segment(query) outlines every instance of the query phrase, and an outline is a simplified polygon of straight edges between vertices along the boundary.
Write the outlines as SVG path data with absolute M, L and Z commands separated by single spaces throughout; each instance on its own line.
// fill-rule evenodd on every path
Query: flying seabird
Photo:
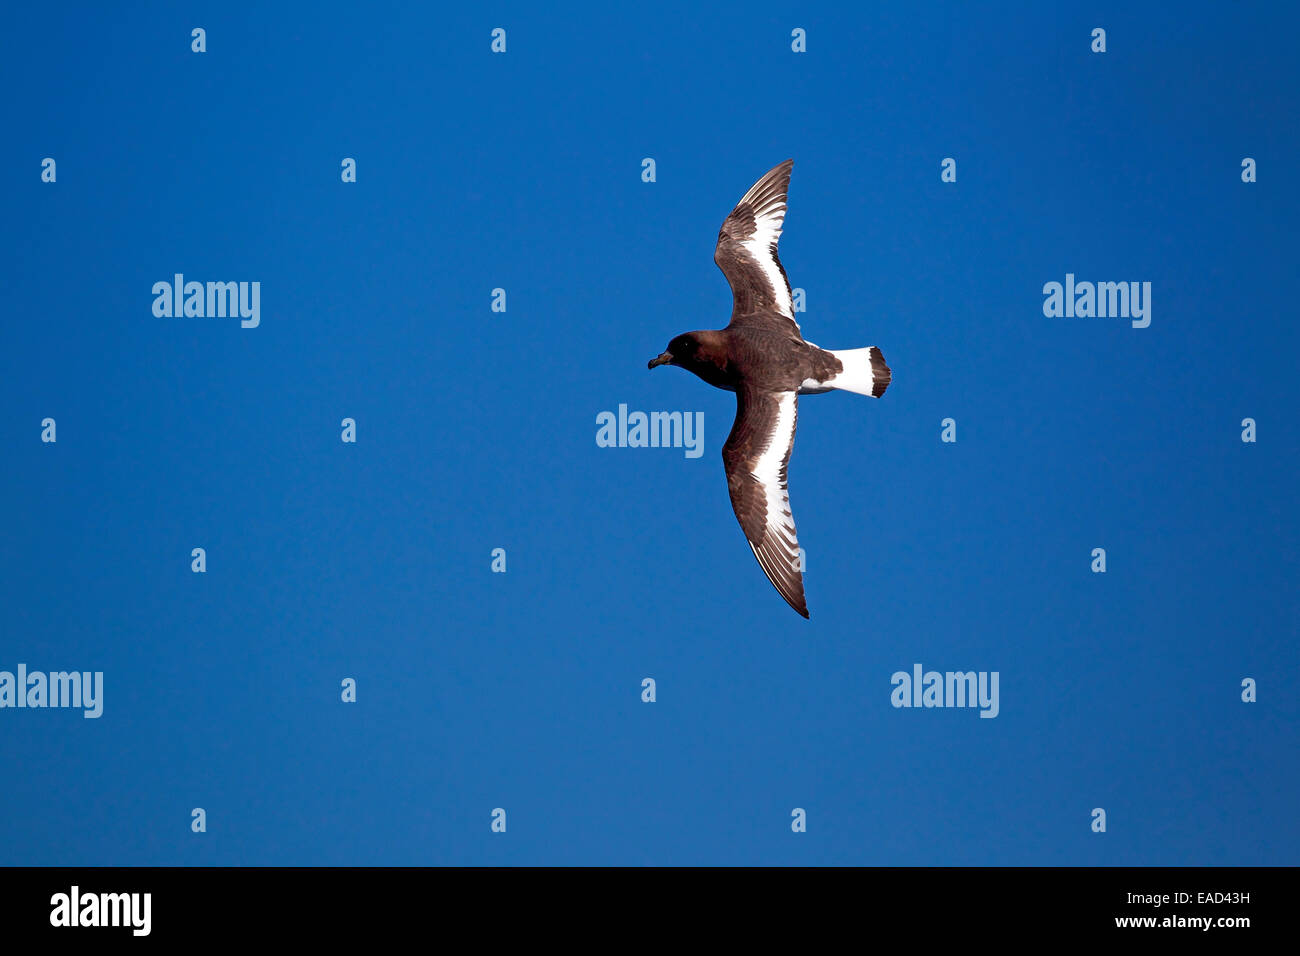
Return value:
M 802 616 L 808 617 L 798 553 L 799 549 L 788 497 L 787 472 L 797 421 L 797 396 L 839 389 L 879 398 L 891 382 L 891 371 L 877 347 L 829 351 L 805 340 L 795 319 L 788 277 L 776 253 L 787 207 L 787 193 L 793 162 L 788 159 L 765 174 L 743 197 L 727 217 L 719 233 L 714 258 L 732 288 L 734 303 L 730 323 L 725 329 L 688 332 L 674 337 L 663 352 L 647 366 L 674 365 L 688 370 L 713 386 L 737 393 L 737 416 L 722 450 L 732 507 L 757 560 L 782 597 Z

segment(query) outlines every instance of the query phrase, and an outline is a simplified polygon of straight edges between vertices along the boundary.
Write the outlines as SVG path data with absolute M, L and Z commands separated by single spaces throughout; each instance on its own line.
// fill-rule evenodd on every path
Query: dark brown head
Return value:
M 701 357 L 699 354 L 704 344 L 701 340 L 703 333 L 691 332 L 679 335 L 671 340 L 666 351 L 648 362 L 648 368 L 652 369 L 661 365 L 673 365 L 689 369 L 696 365 Z

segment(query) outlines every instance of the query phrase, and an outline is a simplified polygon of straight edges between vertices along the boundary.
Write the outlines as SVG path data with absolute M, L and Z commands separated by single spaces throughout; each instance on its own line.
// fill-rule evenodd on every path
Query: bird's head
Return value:
M 673 338 L 664 352 L 657 357 L 649 361 L 647 367 L 651 369 L 661 365 L 675 365 L 681 367 L 687 367 L 695 359 L 700 346 L 699 341 L 695 333 L 684 333 Z

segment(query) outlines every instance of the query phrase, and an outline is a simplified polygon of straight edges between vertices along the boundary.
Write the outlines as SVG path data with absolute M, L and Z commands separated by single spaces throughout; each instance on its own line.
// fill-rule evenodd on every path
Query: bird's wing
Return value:
M 801 338 L 799 326 L 794 318 L 791 291 L 786 273 L 778 258 L 777 249 L 786 211 L 788 189 L 793 161 L 788 159 L 765 174 L 744 196 L 728 216 L 721 227 L 715 251 L 715 261 L 727 278 L 733 292 L 733 311 L 730 327 L 755 326 Z
M 743 386 L 737 392 L 737 417 L 722 452 L 733 508 L 743 531 L 763 570 L 787 603 L 805 618 L 809 616 L 805 601 L 796 531 L 789 504 L 787 472 L 797 421 L 797 395 L 796 391 L 774 392 Z

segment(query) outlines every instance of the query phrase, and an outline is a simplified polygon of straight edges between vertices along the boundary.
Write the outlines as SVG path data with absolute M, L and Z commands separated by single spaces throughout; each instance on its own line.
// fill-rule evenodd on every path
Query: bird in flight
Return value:
M 673 338 L 664 352 L 647 364 L 649 368 L 670 364 L 688 370 L 713 386 L 737 393 L 737 416 L 722 451 L 732 506 L 750 546 L 771 583 L 794 610 L 808 619 L 796 531 L 789 503 L 787 472 L 797 421 L 797 395 L 839 390 L 880 398 L 891 381 L 891 371 L 877 347 L 829 351 L 805 340 L 794 317 L 790 285 L 776 252 L 787 207 L 787 194 L 793 161 L 788 159 L 768 172 L 746 192 L 721 226 L 713 258 L 731 285 L 734 301 L 730 324 L 724 329 L 687 332 Z

